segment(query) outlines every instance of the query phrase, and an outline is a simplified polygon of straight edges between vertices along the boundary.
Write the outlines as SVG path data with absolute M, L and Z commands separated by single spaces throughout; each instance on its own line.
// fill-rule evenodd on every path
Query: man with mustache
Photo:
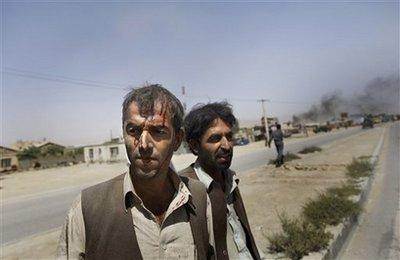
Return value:
M 178 149 L 183 138 L 183 106 L 176 97 L 160 85 L 150 85 L 130 91 L 123 102 L 122 114 L 123 132 L 127 155 L 130 163 L 128 172 L 110 180 L 88 188 L 82 191 L 80 196 L 76 199 L 68 213 L 62 232 L 56 257 L 63 259 L 79 259 L 83 258 L 94 259 L 210 259 L 213 254 L 213 237 L 211 205 L 205 187 L 201 182 L 178 176 L 169 166 L 174 151 Z
M 186 140 L 193 154 L 197 155 L 197 160 L 187 168 L 181 171 L 180 175 L 200 180 L 207 187 L 207 191 L 210 197 L 212 206 L 213 224 L 215 238 L 216 254 L 217 259 L 261 259 L 251 232 L 245 209 L 238 187 L 238 179 L 234 172 L 229 169 L 233 154 L 233 146 L 232 141 L 233 135 L 232 128 L 236 123 L 236 119 L 232 112 L 231 106 L 225 102 L 219 103 L 212 103 L 195 107 L 186 117 L 184 123 L 185 128 Z

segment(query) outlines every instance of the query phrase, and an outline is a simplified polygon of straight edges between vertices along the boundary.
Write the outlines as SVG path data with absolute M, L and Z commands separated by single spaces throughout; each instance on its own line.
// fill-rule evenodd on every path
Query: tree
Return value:
M 37 159 L 41 154 L 41 153 L 40 149 L 34 146 L 29 146 L 31 147 L 26 148 L 23 150 L 17 153 L 17 155 L 18 159 L 22 160 L 27 159 Z
M 72 150 L 68 150 L 66 153 L 66 155 L 75 159 L 78 156 L 83 155 L 84 151 L 84 148 L 82 147 L 78 147 L 80 148 L 73 148 Z
M 64 148 L 57 145 L 55 145 L 49 144 L 49 145 L 45 147 L 42 151 L 42 155 L 45 156 L 60 156 L 64 154 Z

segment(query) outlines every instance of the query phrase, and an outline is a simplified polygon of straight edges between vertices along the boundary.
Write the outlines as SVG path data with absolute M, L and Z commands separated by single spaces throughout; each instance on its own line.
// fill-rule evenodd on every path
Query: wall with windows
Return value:
M 0 147 L 0 172 L 12 170 L 16 170 L 19 168 L 19 164 L 17 156 L 16 157 L 17 152 L 10 149 L 4 147 Z
M 95 162 L 110 162 L 121 161 L 126 160 L 126 154 L 125 145 L 122 143 L 115 143 L 113 144 L 106 144 L 88 146 L 84 148 L 84 158 L 86 163 Z

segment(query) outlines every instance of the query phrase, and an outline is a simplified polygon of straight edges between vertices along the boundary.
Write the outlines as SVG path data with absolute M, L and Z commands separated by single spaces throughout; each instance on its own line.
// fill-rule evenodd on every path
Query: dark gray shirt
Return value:
M 271 138 L 270 143 L 273 139 L 276 145 L 281 144 L 283 144 L 283 133 L 281 129 L 276 129 L 278 130 L 273 131 L 270 138 L 270 140 Z

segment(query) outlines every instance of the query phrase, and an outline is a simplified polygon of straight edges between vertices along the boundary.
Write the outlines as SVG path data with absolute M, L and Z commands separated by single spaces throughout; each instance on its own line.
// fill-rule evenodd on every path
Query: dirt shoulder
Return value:
M 266 253 L 268 244 L 266 236 L 270 235 L 275 232 L 280 231 L 280 225 L 278 214 L 284 211 L 290 216 L 297 216 L 300 212 L 303 206 L 309 199 L 317 196 L 320 192 L 325 190 L 330 187 L 339 186 L 342 182 L 346 180 L 345 173 L 345 165 L 351 162 L 353 158 L 361 156 L 370 156 L 378 142 L 381 135 L 385 130 L 385 128 L 375 128 L 361 133 L 321 147 L 323 151 L 299 156 L 303 158 L 286 163 L 284 167 L 276 168 L 272 165 L 266 165 L 250 171 L 248 173 L 241 176 L 240 187 L 245 204 L 252 230 L 260 250 Z
M 313 197 L 326 188 L 339 185 L 345 180 L 344 167 L 355 157 L 371 155 L 381 135 L 385 131 L 385 127 L 378 127 L 321 147 L 323 151 L 311 154 L 301 155 L 301 159 L 286 163 L 285 167 L 277 168 L 267 164 L 267 158 L 265 165 L 240 175 L 240 182 L 239 186 L 246 206 L 246 210 L 252 227 L 253 233 L 260 249 L 265 253 L 268 243 L 265 236 L 280 229 L 277 213 L 284 210 L 290 215 L 297 215 L 300 211 L 302 206 L 308 199 Z M 125 164 L 101 165 L 78 165 L 64 169 L 51 169 L 40 172 L 41 176 L 36 180 L 30 176 L 34 172 L 19 173 L 21 177 L 28 178 L 24 187 L 19 186 L 18 191 L 30 192 L 37 192 L 30 185 L 42 185 L 45 189 L 48 184 L 41 184 L 40 180 L 51 183 L 56 186 L 68 180 L 71 186 L 79 180 L 79 183 L 105 180 L 122 172 L 127 168 Z M 59 229 L 28 238 L 2 248 L 3 259 L 39 259 L 54 258 Z M 16 178 L 11 176 L 6 182 L 7 186 L 12 185 L 21 185 Z M 256 143 L 242 149 L 263 149 L 263 143 Z M 8 197 L 19 196 L 17 192 L 7 188 Z M 110 175 L 109 172 L 115 172 L 115 175 Z M 83 171 L 86 176 L 82 176 Z

